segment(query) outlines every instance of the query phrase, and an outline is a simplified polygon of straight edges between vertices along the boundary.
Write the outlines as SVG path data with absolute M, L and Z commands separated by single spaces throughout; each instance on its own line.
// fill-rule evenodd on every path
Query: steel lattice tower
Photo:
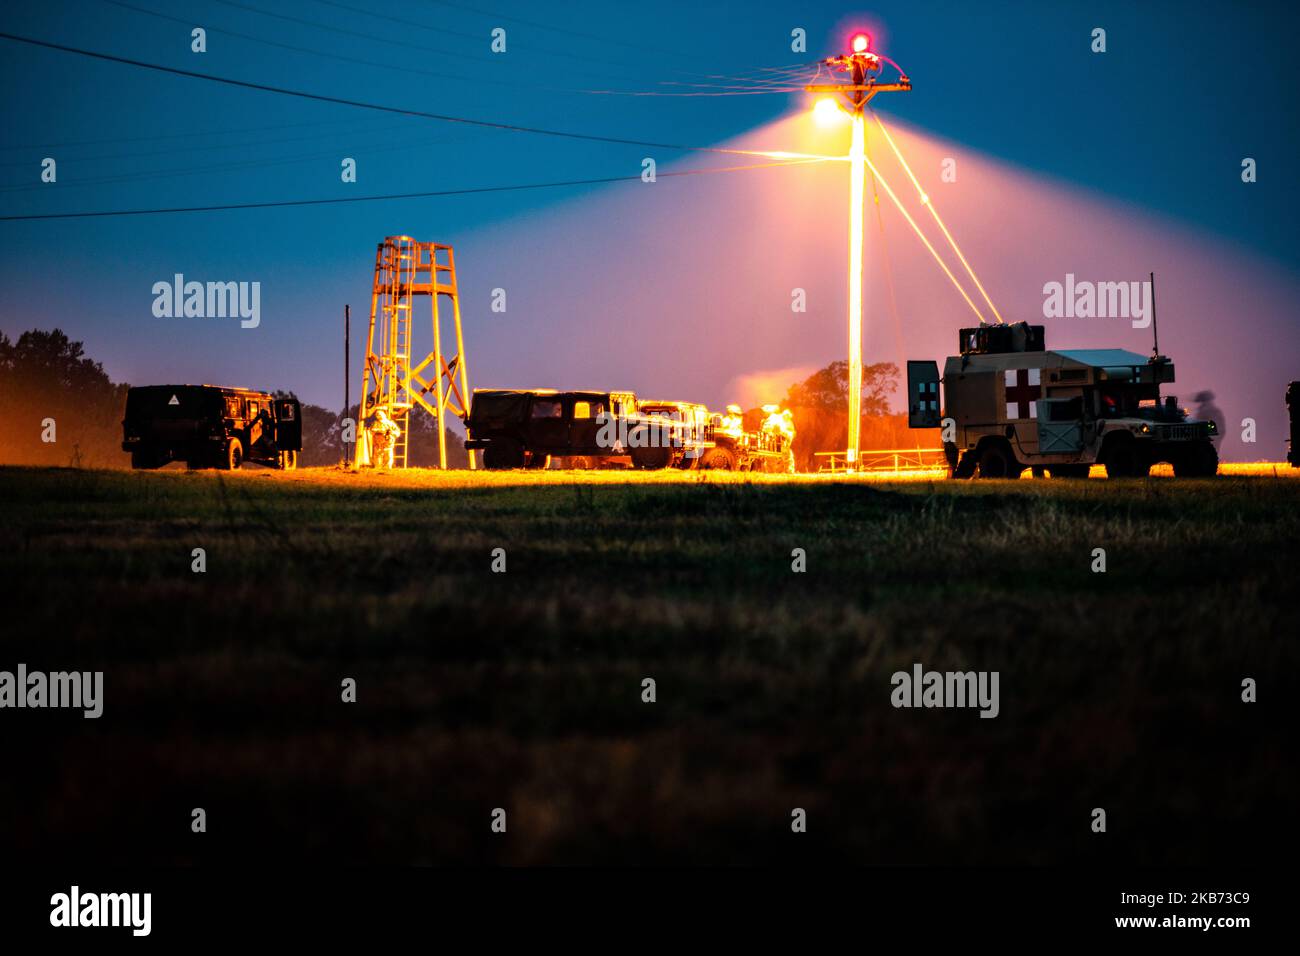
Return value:
M 358 426 L 358 466 L 384 463 L 372 461 L 371 420 L 383 412 L 401 431 L 392 441 L 392 466 L 406 468 L 408 459 L 410 414 L 418 404 L 436 419 L 440 468 L 446 468 L 445 414 L 448 409 L 462 418 L 467 409 L 468 383 L 454 255 L 451 245 L 417 241 L 408 236 L 389 236 L 377 248 Z M 425 296 L 430 304 L 432 351 L 413 365 L 412 346 L 416 307 Z M 449 304 L 454 324 L 455 352 L 448 359 L 442 351 L 439 307 Z M 469 466 L 474 468 L 474 453 L 469 453 Z

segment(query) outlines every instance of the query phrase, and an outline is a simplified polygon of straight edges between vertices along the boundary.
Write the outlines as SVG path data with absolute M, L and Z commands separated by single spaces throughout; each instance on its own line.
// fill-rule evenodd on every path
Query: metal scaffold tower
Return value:
M 464 418 L 469 393 L 454 256 L 451 245 L 417 241 L 408 236 L 391 236 L 378 245 L 358 423 L 357 466 L 406 468 L 408 461 L 411 413 L 418 404 L 436 419 L 440 468 L 447 468 L 445 416 L 447 411 Z M 423 296 L 430 302 L 432 350 L 414 365 L 412 352 L 415 311 Z M 455 351 L 449 358 L 443 354 L 439 314 L 449 305 L 454 323 Z M 469 466 L 475 467 L 474 453 L 470 451 Z

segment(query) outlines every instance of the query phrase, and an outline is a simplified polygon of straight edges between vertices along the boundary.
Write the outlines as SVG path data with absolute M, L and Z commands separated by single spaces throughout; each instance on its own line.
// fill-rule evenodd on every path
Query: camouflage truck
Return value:
M 296 398 L 277 398 L 265 392 L 209 385 L 135 386 L 128 391 L 123 426 L 123 450 L 130 453 L 133 469 L 155 469 L 174 460 L 183 460 L 191 468 L 239 469 L 244 461 L 254 461 L 284 469 L 296 468 L 302 441 L 300 404 Z
M 1160 386 L 1175 381 L 1174 365 L 1164 356 L 1147 357 L 1120 349 L 1045 350 L 1044 327 L 1020 323 L 961 330 L 960 354 L 946 359 L 942 378 L 934 361 L 908 361 L 909 428 L 943 428 L 945 454 L 952 477 L 1016 478 L 1027 467 L 1038 476 L 1087 477 L 1092 464 L 1104 465 L 1108 477 L 1145 476 L 1154 463 L 1168 462 L 1179 477 L 1203 477 L 1217 474 L 1216 424 L 1189 418 L 1173 396 L 1161 397 Z

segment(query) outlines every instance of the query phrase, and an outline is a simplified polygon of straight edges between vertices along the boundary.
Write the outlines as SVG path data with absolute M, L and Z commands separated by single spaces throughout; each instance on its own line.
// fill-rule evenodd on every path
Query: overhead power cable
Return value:
M 631 175 L 541 183 L 475 187 L 372 196 L 301 200 L 270 201 L 266 202 L 125 210 L 112 210 L 66 213 L 0 216 L 0 222 L 129 216 L 324 205 L 479 194 L 643 181 L 640 175 Z M 803 165 L 823 161 L 815 158 L 737 166 L 693 169 L 657 173 L 657 178 L 671 178 Z
M 940 228 L 955 253 L 993 313 L 998 324 L 1004 324 L 1004 321 L 950 232 L 939 216 L 932 200 L 921 186 L 914 173 L 876 112 L 872 109 L 872 115 L 896 157 L 916 189 L 921 202 L 928 210 Z
M 944 272 L 949 278 L 977 317 L 981 325 L 985 324 L 985 320 L 977 307 L 955 276 L 913 219 L 883 176 L 869 158 L 865 157 L 865 164 L 883 188 L 934 258 Z
M 631 145 L 661 149 L 755 156 L 777 159 L 847 160 L 846 157 L 820 156 L 779 151 L 746 150 L 733 148 L 683 145 L 563 131 L 421 111 L 296 90 L 173 67 L 51 42 L 0 31 L 0 38 L 39 47 L 164 73 L 209 81 L 234 87 L 297 97 L 314 101 L 504 131 L 527 133 L 581 141 L 601 142 L 614 145 Z
M 469 76 L 407 66 L 394 62 L 376 60 L 287 43 L 215 25 L 208 25 L 208 32 L 306 55 L 381 69 L 471 84 L 518 88 L 518 81 L 479 76 Z M 493 59 L 489 56 L 457 52 L 397 41 L 262 10 L 239 3 L 217 0 L 235 8 L 280 19 L 286 19 L 377 42 L 394 43 L 425 53 L 455 57 L 477 64 L 489 64 Z M 752 86 L 732 86 L 719 83 L 681 83 L 677 81 L 660 81 L 660 85 L 682 85 L 722 91 L 745 91 L 745 95 L 797 91 L 790 87 L 779 89 L 769 87 L 770 79 L 755 80 Z M 102 2 L 148 16 L 187 26 L 191 26 L 191 20 L 120 0 L 102 0 Z M 553 93 L 570 94 L 600 93 L 642 95 L 635 91 L 581 89 L 559 87 L 533 82 L 531 88 Z M 370 15 L 463 38 L 479 40 L 470 34 L 440 30 L 410 21 L 372 12 Z M 581 76 L 594 76 L 608 81 L 610 75 L 566 68 L 563 72 Z M 750 82 L 742 77 L 715 77 L 733 82 Z M 331 4 L 350 10 L 360 10 L 341 4 Z M 687 95 L 675 92 L 666 92 L 660 95 Z M 331 0 L 316 0 L 327 4 Z M 618 77 L 629 81 L 632 77 Z

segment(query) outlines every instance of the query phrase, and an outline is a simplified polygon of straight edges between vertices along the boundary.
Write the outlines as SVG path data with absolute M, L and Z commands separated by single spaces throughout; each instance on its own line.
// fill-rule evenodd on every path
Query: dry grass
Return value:
M 0 574 L 8 616 L 1 667 L 105 669 L 108 701 L 100 722 L 41 712 L 4 712 L 13 734 L 0 806 L 14 858 L 48 852 L 108 861 L 292 858 L 452 862 L 855 860 L 887 862 L 1246 861 L 1278 852 L 1297 775 L 1281 713 L 1296 665 L 1291 590 L 1300 529 L 1300 482 L 1255 476 L 1204 480 L 971 482 L 609 472 L 351 474 L 340 471 L 148 474 L 0 468 Z M 1002 715 L 892 709 L 889 675 L 918 661 L 932 668 L 1000 671 Z M 191 806 L 208 808 L 214 838 L 198 843 L 187 830 Z M 1091 807 L 1106 806 L 1112 829 L 1103 842 L 1087 829 Z M 795 805 L 810 811 L 810 833 L 792 840 L 787 821 Z M 497 806 L 510 810 L 509 838 L 492 837 L 487 816 Z M 1240 703 L 1241 677 L 1260 681 L 1261 704 Z M 359 680 L 358 704 L 338 701 L 343 676 Z M 207 549 L 207 573 L 190 573 L 191 548 Z M 640 702 L 642 678 L 658 681 L 658 703 Z M 508 573 L 490 573 L 494 547 L 507 549 Z M 1094 547 L 1107 549 L 1107 574 L 1089 571 Z M 807 551 L 808 573 L 791 573 L 791 549 Z

